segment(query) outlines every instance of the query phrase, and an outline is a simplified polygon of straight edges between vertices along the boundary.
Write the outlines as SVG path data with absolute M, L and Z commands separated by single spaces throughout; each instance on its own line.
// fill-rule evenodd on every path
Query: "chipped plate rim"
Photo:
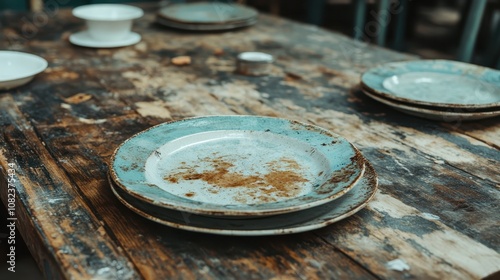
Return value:
M 109 167 L 112 180 L 123 190 L 138 199 L 151 204 L 169 209 L 204 215 L 244 217 L 265 216 L 297 211 L 317 206 L 331 201 L 340 197 L 349 191 L 363 175 L 365 168 L 365 164 L 361 154 L 351 143 L 344 138 L 325 129 L 316 126 L 279 118 L 256 116 L 210 116 L 189 118 L 160 124 L 133 135 L 116 148 L 111 158 Z M 332 174 L 327 174 L 323 177 L 330 178 L 312 191 L 300 197 L 274 202 L 257 204 L 223 205 L 192 200 L 188 198 L 174 195 L 147 181 L 146 177 L 145 164 L 147 158 L 168 142 L 193 133 L 215 130 L 234 130 L 238 131 L 251 128 L 268 133 L 289 137 L 307 138 L 314 152 L 327 153 L 330 161 L 332 156 L 344 156 L 332 167 Z M 340 183 L 330 177 L 335 172 L 348 175 Z M 333 144 L 325 146 L 322 142 L 326 137 Z M 156 142 L 153 137 L 165 137 L 162 141 Z M 265 123 L 265 128 L 255 129 L 255 126 L 262 127 Z M 338 152 L 338 155 L 331 155 L 332 151 Z M 311 136 L 319 138 L 311 140 Z

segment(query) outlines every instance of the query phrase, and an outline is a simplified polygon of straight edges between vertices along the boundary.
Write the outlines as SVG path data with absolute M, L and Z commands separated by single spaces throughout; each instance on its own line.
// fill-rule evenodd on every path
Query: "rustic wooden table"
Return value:
M 284 19 L 262 15 L 258 24 L 250 28 L 219 33 L 181 32 L 154 24 L 154 7 L 148 7 L 146 15 L 135 23 L 134 30 L 142 34 L 142 41 L 134 46 L 112 49 L 93 49 L 74 46 L 68 42 L 68 35 L 83 28 L 83 23 L 65 9 L 43 14 L 1 14 L 0 48 L 34 53 L 49 60 L 49 68 L 27 85 L 0 93 L 0 137 L 1 199 L 8 206 L 7 178 L 14 177 L 16 226 L 47 279 L 61 278 L 74 279 L 196 279 L 478 279 L 500 271 L 500 173 L 500 126 L 498 118 L 473 122 L 434 122 L 402 114 L 365 97 L 359 90 L 359 75 L 366 69 L 385 62 L 415 59 L 411 56 L 356 42 L 345 36 Z M 111 192 L 106 177 L 110 155 L 120 143 L 137 132 L 166 121 L 213 114 L 244 114 L 282 117 L 322 126 L 345 137 L 356 145 L 374 166 L 380 177 L 380 188 L 373 201 L 357 214 L 326 228 L 299 234 L 265 237 L 230 237 L 187 232 L 156 224 L 137 215 L 121 204 Z M 236 53 L 255 49 L 272 54 L 277 58 L 270 75 L 261 78 L 234 74 Z M 181 67 L 172 64 L 169 59 L 180 55 L 191 55 L 193 64 Z

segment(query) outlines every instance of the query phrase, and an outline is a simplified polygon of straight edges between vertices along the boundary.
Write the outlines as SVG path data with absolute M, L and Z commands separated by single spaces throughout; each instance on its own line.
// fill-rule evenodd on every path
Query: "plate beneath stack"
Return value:
M 375 100 L 392 107 L 397 110 L 411 115 L 432 120 L 447 122 L 454 121 L 472 121 L 500 116 L 500 109 L 496 111 L 484 111 L 476 109 L 471 109 L 467 110 L 458 108 L 452 108 L 441 110 L 426 106 L 427 107 L 411 106 L 406 104 L 406 103 L 390 100 L 376 94 L 366 89 L 362 89 L 364 94 Z
M 256 24 L 258 20 L 254 19 L 240 22 L 212 25 L 194 24 L 181 23 L 168 20 L 158 16 L 156 19 L 156 22 L 161 25 L 177 29 L 193 31 L 221 31 L 234 29 L 246 27 Z
M 208 116 L 161 124 L 134 135 L 117 148 L 111 159 L 110 173 L 113 181 L 122 191 L 143 202 L 167 209 L 202 215 L 225 217 L 252 218 L 293 212 L 313 207 L 333 201 L 348 192 L 363 175 L 365 165 L 362 155 L 352 144 L 342 137 L 319 127 L 284 119 L 252 116 Z
M 363 176 L 349 192 L 336 200 L 319 206 L 296 212 L 252 219 L 229 219 L 205 216 L 167 209 L 153 205 L 137 199 L 116 186 L 111 178 L 109 179 L 111 188 L 116 196 L 123 204 L 134 212 L 148 219 L 171 227 L 190 231 L 222 235 L 251 236 L 279 235 L 303 232 L 325 227 L 333 223 L 351 216 L 366 206 L 374 196 L 378 187 L 378 180 L 377 175 L 370 163 L 366 162 L 366 171 Z
M 361 86 L 365 94 L 376 100 L 403 112 L 428 119 L 444 121 L 465 120 L 475 120 L 493 117 L 500 115 L 500 71 L 475 65 L 460 62 L 444 60 L 418 60 L 412 61 L 389 63 L 368 70 L 361 76 Z

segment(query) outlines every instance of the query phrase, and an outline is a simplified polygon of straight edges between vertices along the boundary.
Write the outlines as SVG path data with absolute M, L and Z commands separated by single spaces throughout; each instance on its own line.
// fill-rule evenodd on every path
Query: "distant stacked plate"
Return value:
M 377 176 L 372 166 L 350 142 L 340 136 L 318 127 L 284 119 L 252 116 L 211 116 L 183 120 L 158 125 L 135 135 L 118 147 L 112 157 L 110 167 L 110 185 L 117 198 L 130 209 L 143 217 L 173 227 L 192 231 L 228 235 L 268 235 L 294 233 L 320 228 L 356 213 L 366 205 L 374 195 L 378 185 Z
M 370 97 L 403 112 L 428 119 L 444 121 L 465 120 L 474 120 L 500 116 L 500 71 L 475 65 L 460 62 L 444 60 L 418 60 L 403 62 L 389 63 L 368 70 L 361 76 L 361 86 L 364 93 Z
M 198 3 L 177 4 L 169 5 L 159 10 L 157 17 L 157 22 L 165 26 L 184 30 L 205 31 L 218 31 L 231 29 L 250 26 L 257 22 L 258 12 L 254 9 L 242 5 L 217 2 L 196 2 Z

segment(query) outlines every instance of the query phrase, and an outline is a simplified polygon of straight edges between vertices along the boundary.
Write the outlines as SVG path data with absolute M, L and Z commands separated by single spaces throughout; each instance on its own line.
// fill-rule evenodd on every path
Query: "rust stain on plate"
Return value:
M 244 187 L 249 190 L 248 194 L 254 199 L 264 202 L 277 201 L 272 195 L 279 197 L 295 197 L 300 191 L 299 183 L 308 182 L 300 173 L 300 166 L 294 159 L 282 158 L 276 161 L 272 161 L 265 164 L 268 168 L 269 172 L 265 174 L 256 173 L 251 175 L 241 173 L 229 170 L 235 165 L 227 161 L 222 157 L 211 158 L 207 157 L 201 160 L 209 165 L 210 169 L 197 172 L 194 166 L 188 166 L 184 164 L 175 172 L 171 173 L 164 177 L 165 180 L 173 184 L 178 184 L 182 181 L 201 180 L 216 188 L 229 188 Z M 234 198 L 243 202 L 244 197 Z M 196 193 L 189 193 L 189 198 Z M 212 189 L 211 192 L 216 193 L 217 190 Z

